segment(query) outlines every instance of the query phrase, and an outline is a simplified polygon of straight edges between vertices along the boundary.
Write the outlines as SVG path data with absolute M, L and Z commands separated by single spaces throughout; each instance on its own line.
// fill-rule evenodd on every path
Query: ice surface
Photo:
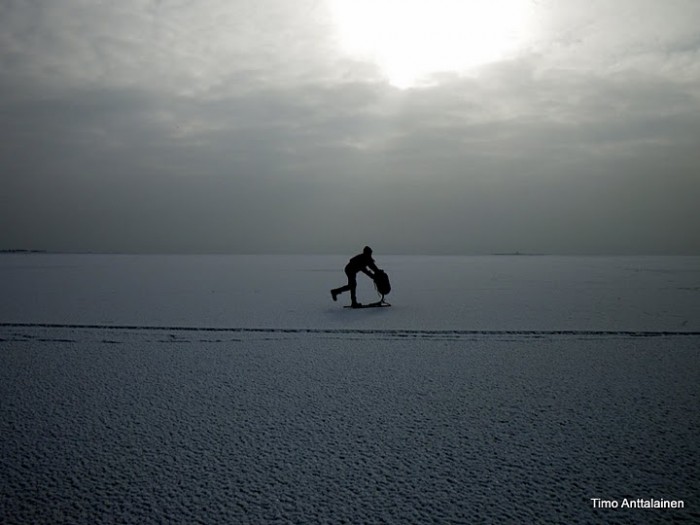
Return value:
M 66 323 L 123 325 L 274 328 L 344 328 L 454 330 L 527 330 L 700 331 L 700 257 L 455 257 L 376 256 L 378 264 L 389 273 L 393 290 L 387 298 L 394 308 L 357 311 L 342 310 L 338 305 L 350 303 L 348 293 L 339 297 L 339 303 L 332 303 L 329 290 L 346 283 L 343 268 L 347 258 L 330 256 L 243 256 L 0 255 L 0 320 L 7 322 Z M 368 279 L 359 275 L 359 301 L 372 302 L 379 298 Z
M 0 258 L 0 523 L 51 523 L 658 523 L 700 520 L 700 335 L 699 258 L 377 257 L 392 279 L 391 308 L 353 311 L 332 302 L 328 290 L 343 283 L 342 257 L 215 257 L 10 255 Z M 591 499 L 651 498 L 684 501 L 685 509 L 594 509 Z M 377 297 L 364 280 L 361 301 Z

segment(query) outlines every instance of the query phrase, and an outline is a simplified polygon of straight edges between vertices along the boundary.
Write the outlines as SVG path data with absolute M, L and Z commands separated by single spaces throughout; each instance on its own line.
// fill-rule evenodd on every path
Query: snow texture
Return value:
M 344 257 L 236 257 L 7 255 L 0 257 L 0 518 L 1 524 L 52 523 L 663 523 L 700 521 L 700 300 L 699 258 L 408 257 L 376 257 L 392 278 L 391 309 L 348 310 L 330 300 L 329 288 L 342 284 Z M 602 509 L 593 507 L 592 499 L 648 498 L 684 501 L 683 509 Z M 359 300 L 374 301 L 376 295 L 364 279 Z

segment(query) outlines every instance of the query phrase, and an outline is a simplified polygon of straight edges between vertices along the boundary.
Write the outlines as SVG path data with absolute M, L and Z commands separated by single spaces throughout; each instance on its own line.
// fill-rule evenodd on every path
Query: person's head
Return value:
M 365 246 L 363 250 L 363 254 L 372 256 L 373 251 L 372 253 L 372 249 L 368 246 Z

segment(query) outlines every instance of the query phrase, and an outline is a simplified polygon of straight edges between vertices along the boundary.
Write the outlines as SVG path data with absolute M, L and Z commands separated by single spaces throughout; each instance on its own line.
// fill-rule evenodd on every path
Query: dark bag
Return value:
M 391 291 L 391 287 L 388 276 L 383 270 L 377 270 L 374 274 L 374 283 L 377 290 L 382 296 L 387 295 Z

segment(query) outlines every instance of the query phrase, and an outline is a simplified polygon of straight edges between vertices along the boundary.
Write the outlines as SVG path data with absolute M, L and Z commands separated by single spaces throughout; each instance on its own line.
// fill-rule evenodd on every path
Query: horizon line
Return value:
M 442 336 L 507 335 L 539 336 L 548 335 L 585 336 L 621 336 L 644 337 L 681 336 L 700 336 L 700 331 L 654 330 L 618 330 L 564 329 L 538 330 L 534 329 L 506 330 L 472 329 L 403 329 L 323 328 L 241 327 L 210 327 L 188 326 L 140 325 L 114 325 L 70 323 L 40 323 L 0 322 L 0 328 L 34 328 L 102 330 L 210 332 L 263 333 L 324 334 L 394 335 L 399 336 L 427 337 Z
M 135 255 L 158 256 L 168 255 L 177 256 L 331 256 L 347 256 L 352 250 L 344 252 L 331 252 L 327 251 L 315 252 L 250 251 L 200 251 L 128 251 L 94 250 L 65 250 L 23 249 L 13 248 L 9 249 L 0 249 L 0 255 L 10 254 L 43 255 Z M 699 257 L 700 253 L 689 253 L 667 252 L 660 253 L 648 252 L 635 252 L 631 253 L 617 252 L 530 252 L 526 251 L 482 252 L 434 252 L 378 252 L 383 256 L 424 256 L 467 257 L 608 257 Z

